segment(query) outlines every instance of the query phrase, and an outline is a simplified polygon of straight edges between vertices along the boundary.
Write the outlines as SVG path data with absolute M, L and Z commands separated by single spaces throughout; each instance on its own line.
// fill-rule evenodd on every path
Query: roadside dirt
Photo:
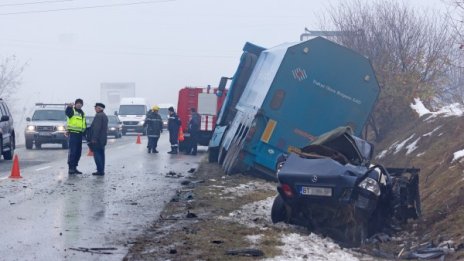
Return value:
M 183 181 L 184 186 L 162 212 L 160 219 L 137 240 L 124 260 L 252 260 L 256 259 L 285 260 L 376 260 L 368 256 L 341 248 L 330 240 L 310 233 L 304 228 L 280 224 L 272 224 L 270 217 L 270 209 L 276 192 L 275 183 L 242 175 L 225 176 L 218 165 L 203 162 L 193 176 Z M 294 246 L 285 244 L 294 242 Z

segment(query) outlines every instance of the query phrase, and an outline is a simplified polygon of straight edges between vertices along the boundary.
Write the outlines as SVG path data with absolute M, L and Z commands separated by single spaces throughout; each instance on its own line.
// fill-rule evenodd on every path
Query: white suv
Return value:
M 26 119 L 28 123 L 25 130 L 25 137 L 26 149 L 32 149 L 34 144 L 36 149 L 41 149 L 42 144 L 61 144 L 63 149 L 68 149 L 68 138 L 66 135 L 66 125 L 67 119 L 65 113 L 66 104 L 50 104 L 36 103 L 37 107 L 34 112 L 32 118 L 28 118 Z

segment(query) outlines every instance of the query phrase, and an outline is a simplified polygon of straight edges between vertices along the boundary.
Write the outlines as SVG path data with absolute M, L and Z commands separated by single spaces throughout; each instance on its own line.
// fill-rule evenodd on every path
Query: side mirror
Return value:
M 30 122 L 31 120 L 30 116 L 29 118 L 28 116 L 26 119 L 27 122 Z
M 217 93 L 216 91 L 217 96 L 221 97 L 226 87 L 227 83 L 227 81 L 231 78 L 225 77 L 221 77 L 221 78 L 218 88 Z
M 0 118 L 0 122 L 2 122 L 9 121 L 10 117 L 7 115 L 5 115 Z

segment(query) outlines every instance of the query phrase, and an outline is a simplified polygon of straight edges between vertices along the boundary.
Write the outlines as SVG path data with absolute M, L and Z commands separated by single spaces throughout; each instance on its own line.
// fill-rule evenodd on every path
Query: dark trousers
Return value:
M 173 147 L 178 147 L 178 138 L 179 132 L 177 131 L 169 131 L 169 140 L 172 148 Z
M 199 132 L 197 131 L 191 131 L 190 134 L 189 140 L 187 146 L 188 144 L 188 147 L 186 153 L 196 154 L 197 152 L 197 148 Z
M 80 161 L 82 150 L 82 142 L 83 134 L 81 133 L 75 133 L 71 132 L 69 135 L 69 142 L 68 159 L 68 163 L 69 169 L 76 169 L 78 165 L 79 159 Z
M 104 147 L 102 148 L 93 148 L 94 158 L 95 163 L 97 168 L 97 172 L 102 173 L 104 173 L 105 161 L 105 149 Z
M 148 136 L 148 143 L 147 148 L 152 149 L 150 150 L 155 150 L 157 148 L 157 144 L 159 139 L 159 135 L 158 137 L 150 136 Z

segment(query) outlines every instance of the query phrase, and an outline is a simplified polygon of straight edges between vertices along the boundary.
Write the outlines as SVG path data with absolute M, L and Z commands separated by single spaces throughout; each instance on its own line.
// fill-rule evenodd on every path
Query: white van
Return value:
M 146 130 L 143 126 L 148 108 L 147 104 L 144 98 L 122 98 L 120 102 L 118 113 L 119 120 L 122 122 L 122 134 L 125 135 L 129 132 L 141 133 L 144 135 L 146 134 Z

